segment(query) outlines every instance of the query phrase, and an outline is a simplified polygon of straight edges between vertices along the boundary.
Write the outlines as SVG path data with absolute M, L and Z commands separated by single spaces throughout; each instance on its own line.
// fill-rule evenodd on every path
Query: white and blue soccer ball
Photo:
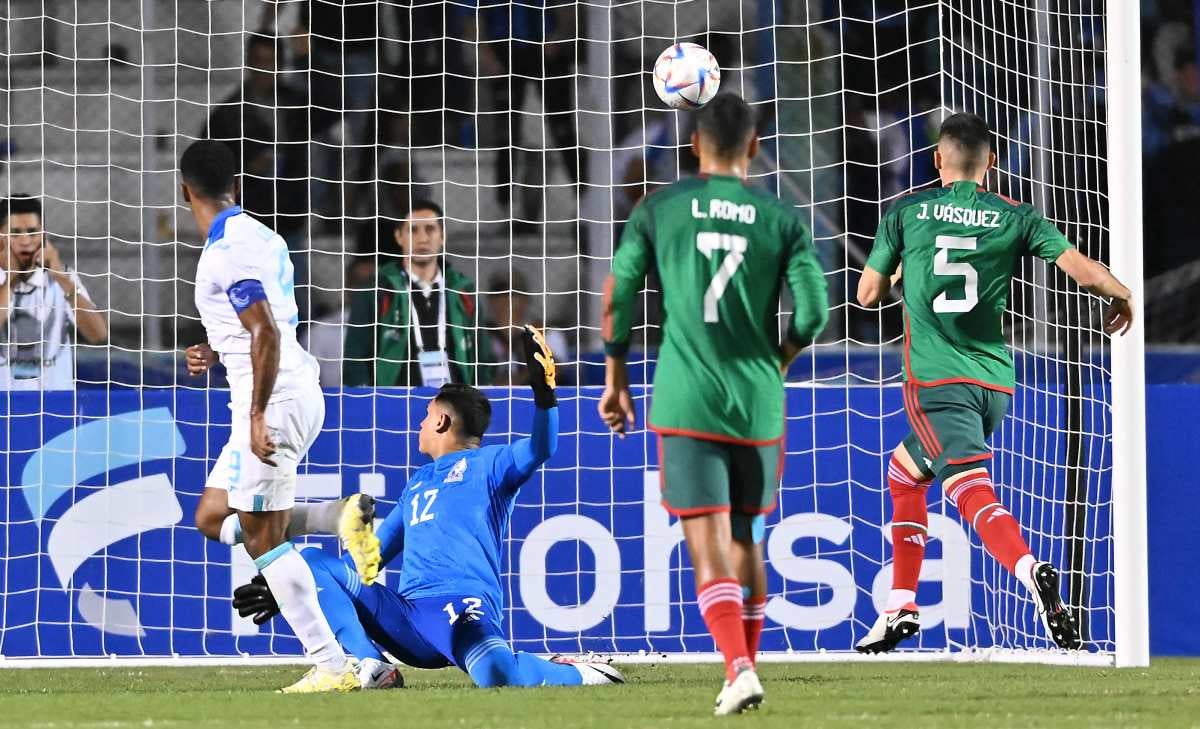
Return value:
M 676 109 L 693 110 L 702 107 L 716 95 L 720 84 L 720 68 L 714 56 L 703 46 L 693 43 L 675 43 L 663 51 L 656 61 L 653 72 L 653 83 L 658 96 L 668 106 Z

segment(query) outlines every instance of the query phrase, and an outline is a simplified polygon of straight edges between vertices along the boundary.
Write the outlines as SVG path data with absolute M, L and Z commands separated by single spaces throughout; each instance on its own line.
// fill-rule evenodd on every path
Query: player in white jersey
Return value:
M 232 428 L 229 442 L 225 445 L 207 482 L 198 517 L 227 508 L 237 512 L 229 531 L 235 531 L 275 595 L 282 594 L 283 614 L 316 665 L 300 681 L 282 690 L 286 693 L 353 690 L 361 686 L 353 661 L 344 654 L 320 609 L 311 572 L 287 537 L 294 504 L 297 464 L 319 434 L 325 413 L 316 360 L 301 348 L 296 337 L 298 311 L 293 291 L 293 270 L 283 238 L 242 211 L 235 202 L 237 190 L 235 163 L 231 150 L 219 141 L 201 141 L 191 144 L 181 157 L 182 194 L 206 239 L 197 268 L 195 300 L 209 343 L 189 348 L 189 370 L 202 373 L 218 359 L 226 365 L 231 392 Z

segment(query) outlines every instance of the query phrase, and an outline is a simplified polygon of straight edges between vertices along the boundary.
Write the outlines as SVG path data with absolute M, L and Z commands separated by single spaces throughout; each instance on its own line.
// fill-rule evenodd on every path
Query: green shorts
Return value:
M 1007 393 L 972 384 L 952 384 L 924 387 L 904 383 L 904 407 L 911 429 L 903 444 L 926 476 L 945 477 L 970 468 L 993 457 L 987 440 L 1004 419 L 1012 397 Z
M 777 490 L 781 477 L 784 451 L 782 441 L 766 446 L 747 445 L 659 434 L 659 458 L 662 483 L 662 502 L 667 511 L 676 516 L 691 516 L 729 511 L 752 516 L 768 513 L 775 508 Z

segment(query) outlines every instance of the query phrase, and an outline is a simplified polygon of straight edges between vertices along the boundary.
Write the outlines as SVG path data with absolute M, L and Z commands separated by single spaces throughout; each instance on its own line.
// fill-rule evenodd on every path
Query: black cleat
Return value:
M 1035 600 L 1039 616 L 1049 636 L 1060 649 L 1075 650 L 1082 648 L 1082 642 L 1078 625 L 1074 617 L 1061 600 L 1059 589 L 1059 572 L 1051 563 L 1039 562 L 1032 567 L 1033 581 L 1036 587 Z
M 914 603 L 910 603 L 894 613 L 881 613 L 867 635 L 854 646 L 859 653 L 883 653 L 892 651 L 901 642 L 916 635 L 920 629 L 918 608 Z

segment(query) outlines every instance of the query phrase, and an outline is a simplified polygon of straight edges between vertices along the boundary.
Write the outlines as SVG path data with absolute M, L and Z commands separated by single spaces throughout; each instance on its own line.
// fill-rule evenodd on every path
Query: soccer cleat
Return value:
M 373 496 L 360 493 L 345 498 L 338 522 L 338 535 L 343 548 L 349 552 L 364 584 L 371 585 L 378 576 L 381 558 L 379 540 L 374 531 L 375 503 Z
M 764 699 L 764 693 L 763 688 L 754 670 L 748 669 L 740 672 L 732 682 L 727 681 L 716 699 L 714 711 L 714 715 L 719 716 L 736 714 L 751 709 L 757 709 L 762 703 Z
M 910 603 L 892 613 L 885 612 L 881 613 L 867 635 L 856 643 L 855 648 L 859 653 L 883 653 L 893 651 L 900 642 L 917 634 L 920 630 L 919 611 L 915 603 Z
M 1082 647 L 1079 628 L 1074 617 L 1062 601 L 1059 592 L 1059 571 L 1049 562 L 1036 562 L 1032 569 L 1033 581 L 1036 587 L 1034 598 L 1039 616 L 1049 636 L 1060 649 L 1076 650 Z
M 357 671 L 362 690 L 373 689 L 403 688 L 404 684 L 403 676 L 397 667 L 389 663 L 372 658 L 365 658 L 360 661 Z
M 341 671 L 332 671 L 315 666 L 294 683 L 277 691 L 284 694 L 332 693 L 345 693 L 361 689 L 362 685 L 354 662 L 348 662 L 346 668 Z
M 560 655 L 556 655 L 549 659 L 552 663 L 571 665 L 581 674 L 583 685 L 596 685 L 619 684 L 625 683 L 625 679 L 618 669 L 611 665 L 611 659 L 596 653 L 589 653 L 585 656 L 579 657 Z

